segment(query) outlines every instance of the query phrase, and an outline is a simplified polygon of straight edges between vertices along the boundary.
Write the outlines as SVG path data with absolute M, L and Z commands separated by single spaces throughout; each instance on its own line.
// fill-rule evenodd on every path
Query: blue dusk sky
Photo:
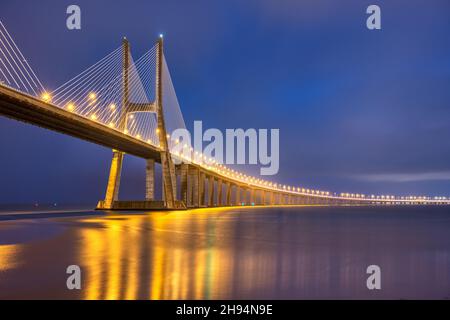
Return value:
M 165 53 L 186 124 L 191 129 L 194 120 L 202 120 L 204 128 L 280 128 L 280 172 L 268 179 L 281 183 L 333 191 L 406 195 L 415 194 L 450 196 L 450 34 L 450 2 L 446 0 L 417 1 L 413 0 L 381 1 L 291 0 L 163 1 L 1 0 L 0 18 L 46 87 L 50 90 L 74 76 L 119 46 L 124 35 L 129 39 L 134 57 L 138 57 L 152 46 L 159 33 L 165 34 Z M 87 142 L 0 117 L 0 203 L 56 202 L 61 203 L 94 203 L 104 195 L 112 151 Z M 144 160 L 127 155 L 124 166 L 121 199 L 140 199 L 144 193 Z M 66 7 L 71 4 L 79 4 L 82 14 L 82 30 L 71 31 L 66 28 Z M 369 31 L 366 27 L 366 9 L 371 3 L 381 6 L 382 30 Z M 248 173 L 258 173 L 258 167 L 244 165 L 241 170 Z

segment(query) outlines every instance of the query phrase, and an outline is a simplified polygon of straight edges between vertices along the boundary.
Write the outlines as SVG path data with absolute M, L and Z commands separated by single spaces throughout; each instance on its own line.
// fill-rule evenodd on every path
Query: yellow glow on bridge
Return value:
M 67 104 L 67 110 L 71 111 L 71 112 L 75 110 L 75 106 L 74 104 L 70 102 L 70 103 Z
M 44 91 L 41 95 L 41 99 L 46 102 L 51 102 L 51 95 L 49 93 L 45 91 L 45 93 Z

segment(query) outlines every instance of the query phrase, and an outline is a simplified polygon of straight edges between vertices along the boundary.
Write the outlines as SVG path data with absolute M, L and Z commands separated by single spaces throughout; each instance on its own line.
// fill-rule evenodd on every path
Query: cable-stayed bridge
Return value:
M 254 177 L 233 170 L 193 149 L 189 142 L 171 138 L 169 133 L 185 126 L 163 50 L 163 40 L 161 36 L 154 46 L 137 60 L 133 59 L 128 41 L 124 38 L 121 46 L 73 78 L 52 91 L 46 90 L 2 23 L 0 21 L 0 115 L 39 126 L 111 148 L 113 152 L 105 199 L 98 202 L 98 209 L 177 209 L 239 205 L 293 205 L 316 204 L 351 205 L 450 204 L 450 198 L 444 197 L 372 195 L 342 193 L 338 194 L 309 188 L 288 186 Z M 122 165 L 125 153 L 146 159 L 146 183 L 145 198 L 141 201 L 119 201 L 119 193 Z M 155 200 L 155 163 L 160 163 L 162 171 L 162 200 Z

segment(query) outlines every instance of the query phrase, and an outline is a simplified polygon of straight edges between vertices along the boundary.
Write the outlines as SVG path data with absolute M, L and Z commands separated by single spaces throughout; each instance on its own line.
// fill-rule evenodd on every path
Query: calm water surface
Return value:
M 64 213 L 14 215 L 0 213 L 0 298 L 127 299 L 313 299 L 317 298 L 360 299 L 375 299 L 450 298 L 450 207 L 292 207 L 288 208 L 248 208 L 204 209 L 181 212 L 156 212 L 144 214 L 128 213 L 70 212 L 67 218 Z M 66 266 L 78 264 L 82 270 L 82 291 L 66 290 Z M 366 287 L 366 267 L 372 264 L 380 265 L 382 274 L 381 290 L 369 291 Z

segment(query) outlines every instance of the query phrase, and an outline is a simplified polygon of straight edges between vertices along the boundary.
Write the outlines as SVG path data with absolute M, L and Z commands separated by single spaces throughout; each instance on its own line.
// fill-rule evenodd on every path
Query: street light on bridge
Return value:
M 44 91 L 41 96 L 41 99 L 46 102 L 50 102 L 51 100 L 51 96 L 48 92 Z

